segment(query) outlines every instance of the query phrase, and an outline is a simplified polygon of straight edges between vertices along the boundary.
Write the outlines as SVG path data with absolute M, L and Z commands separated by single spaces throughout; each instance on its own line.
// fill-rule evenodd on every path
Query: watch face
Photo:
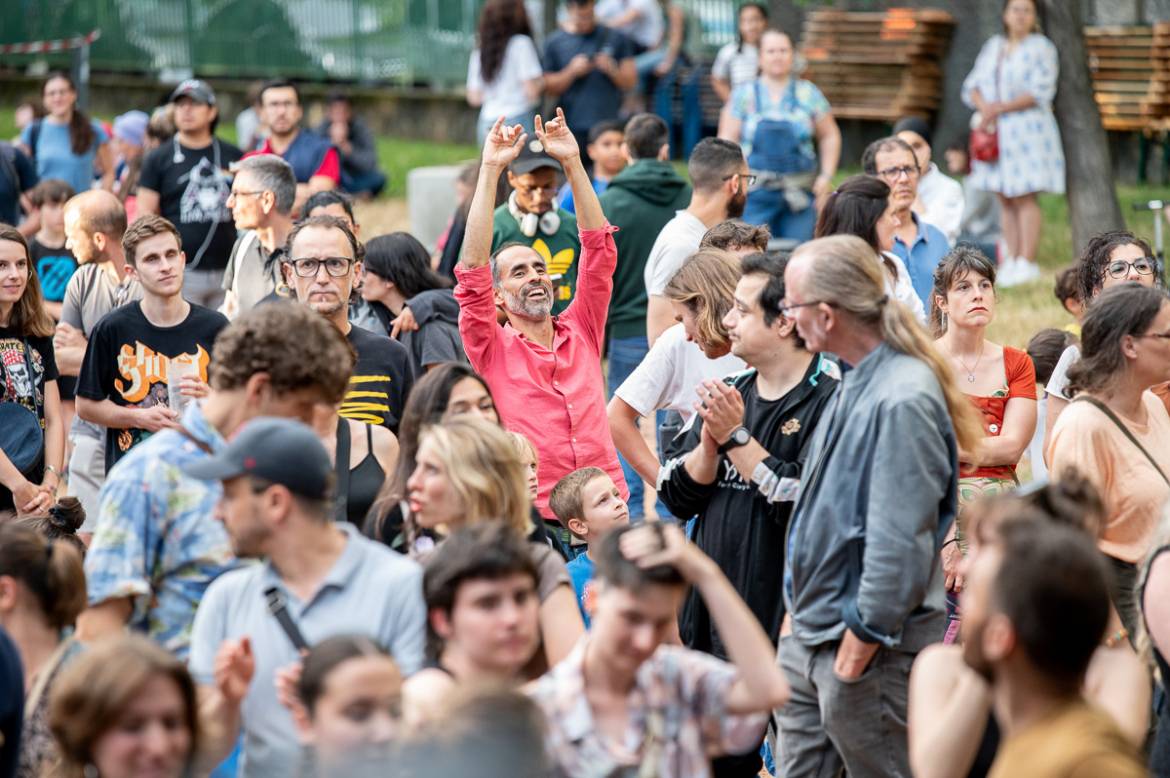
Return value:
M 749 431 L 745 427 L 740 427 L 732 433 L 732 440 L 738 445 L 744 445 L 749 441 L 751 436 Z

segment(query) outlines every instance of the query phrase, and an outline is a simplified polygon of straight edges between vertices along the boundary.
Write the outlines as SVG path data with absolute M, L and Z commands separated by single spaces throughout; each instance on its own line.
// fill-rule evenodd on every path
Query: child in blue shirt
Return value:
M 550 507 L 564 527 L 575 537 L 591 545 L 598 543 L 611 529 L 629 524 L 629 510 L 619 490 L 605 471 L 594 466 L 576 470 L 565 476 L 552 488 L 549 500 Z M 590 626 L 589 605 L 594 569 L 594 562 L 588 549 L 567 564 L 567 568 L 570 575 L 586 627 Z

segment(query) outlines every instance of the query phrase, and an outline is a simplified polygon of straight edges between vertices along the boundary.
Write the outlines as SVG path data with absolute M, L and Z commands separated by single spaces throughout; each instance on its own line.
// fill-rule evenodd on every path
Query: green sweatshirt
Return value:
M 646 334 L 647 295 L 643 276 L 648 257 L 661 229 L 676 213 L 690 205 L 691 187 L 674 169 L 670 163 L 656 160 L 639 160 L 614 177 L 600 198 L 603 209 L 609 221 L 620 229 L 614 236 L 618 252 L 618 261 L 614 276 L 614 289 L 609 310 L 607 337 L 613 339 L 624 339 Z

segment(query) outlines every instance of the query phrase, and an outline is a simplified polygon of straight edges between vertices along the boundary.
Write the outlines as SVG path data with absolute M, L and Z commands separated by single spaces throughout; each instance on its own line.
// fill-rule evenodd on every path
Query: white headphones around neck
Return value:
M 523 235 L 530 238 L 536 236 L 538 228 L 545 236 L 552 236 L 558 231 L 561 224 L 561 220 L 558 214 L 556 205 L 546 213 L 540 214 L 521 212 L 516 202 L 517 194 L 514 190 L 509 197 L 507 203 L 509 211 L 519 224 L 519 229 Z

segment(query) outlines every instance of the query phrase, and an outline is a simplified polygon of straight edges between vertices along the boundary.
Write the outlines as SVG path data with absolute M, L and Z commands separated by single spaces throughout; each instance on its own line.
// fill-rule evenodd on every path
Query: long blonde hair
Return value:
M 728 333 L 722 322 L 733 303 L 736 285 L 742 273 L 739 259 L 733 254 L 725 250 L 711 248 L 701 250 L 688 259 L 671 278 L 664 290 L 664 296 L 670 300 L 685 305 L 695 317 L 696 327 L 703 346 L 724 348 L 728 346 Z
M 526 473 L 518 449 L 505 431 L 498 426 L 477 418 L 457 418 L 424 430 L 419 439 L 420 447 L 427 444 L 444 466 L 448 479 L 464 505 L 466 525 L 494 520 L 502 521 L 525 537 L 531 530 L 531 501 L 528 493 Z
M 884 342 L 896 351 L 921 360 L 932 370 L 940 386 L 960 449 L 973 450 L 983 437 L 982 426 L 970 401 L 959 389 L 949 366 L 937 351 L 926 333 L 906 307 L 890 299 L 885 292 L 881 266 L 873 261 L 873 249 L 863 239 L 850 235 L 837 235 L 817 239 L 803 244 L 793 255 L 811 254 L 815 260 L 808 265 L 805 289 L 809 298 L 829 303 L 861 324 L 877 330 Z

